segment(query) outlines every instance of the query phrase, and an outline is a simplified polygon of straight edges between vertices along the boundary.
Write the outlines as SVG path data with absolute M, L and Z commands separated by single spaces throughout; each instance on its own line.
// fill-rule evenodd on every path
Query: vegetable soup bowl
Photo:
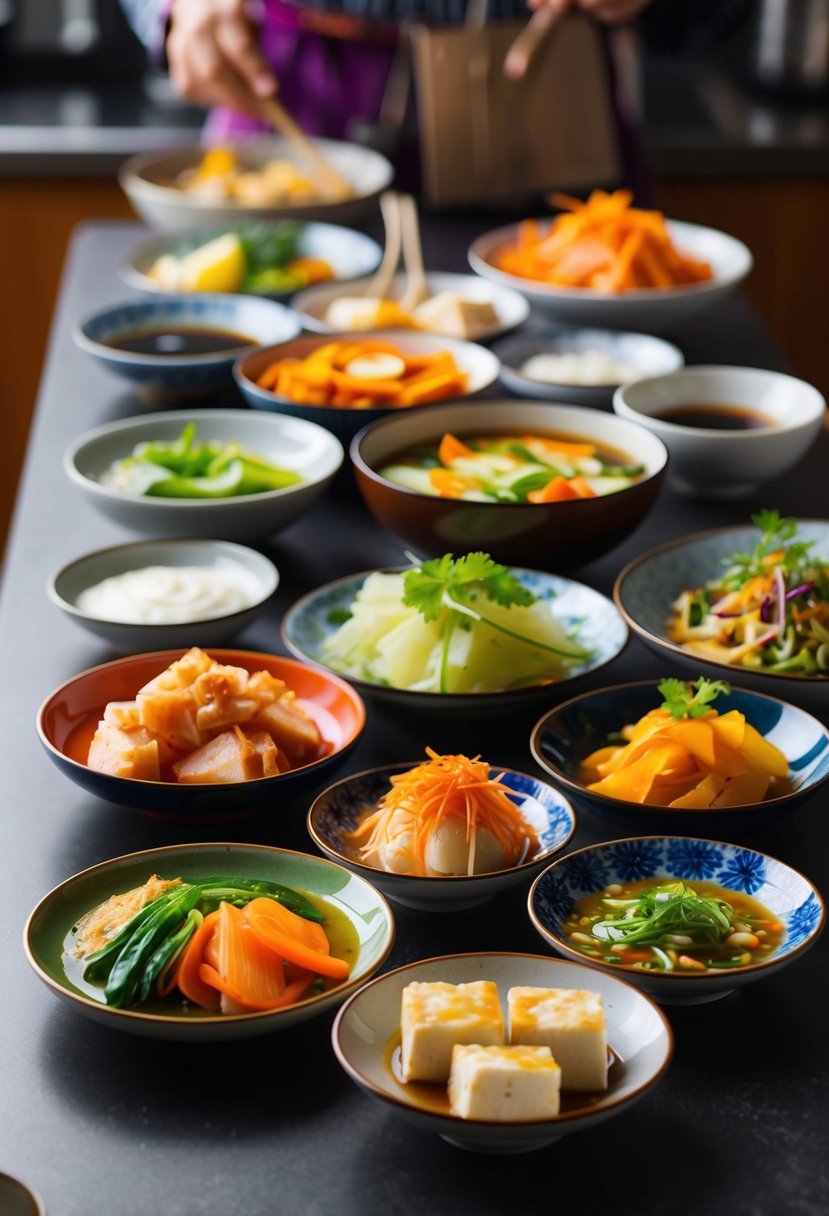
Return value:
M 134 542 L 88 553 L 63 566 L 52 577 L 46 589 L 52 602 L 83 629 L 126 651 L 220 645 L 242 630 L 261 611 L 278 586 L 279 572 L 270 560 L 255 550 L 231 542 L 216 540 L 160 540 Z M 113 616 L 111 600 L 96 608 L 83 604 L 84 594 L 104 580 L 116 579 L 148 568 L 160 568 L 157 584 L 166 588 L 166 604 L 159 597 L 145 619 L 122 620 L 118 613 L 125 603 L 119 599 Z M 214 571 L 219 578 L 227 576 L 236 580 L 246 597 L 243 606 L 226 607 L 218 596 L 207 601 L 205 585 L 201 584 L 197 599 L 187 598 L 181 568 Z
M 415 962 L 387 973 L 362 987 L 340 1010 L 332 1030 L 333 1049 L 343 1069 L 363 1091 L 409 1123 L 435 1133 L 457 1147 L 481 1153 L 512 1154 L 539 1149 L 572 1132 L 586 1130 L 625 1111 L 648 1092 L 666 1071 L 673 1053 L 673 1036 L 669 1023 L 655 1004 L 622 978 L 535 954 L 492 953 L 453 954 Z M 510 986 L 586 989 L 601 994 L 613 1062 L 608 1070 L 608 1090 L 581 1098 L 575 1091 L 563 1099 L 561 1114 L 552 1118 L 508 1122 L 460 1118 L 450 1113 L 444 1087 L 402 1082 L 394 1070 L 394 1050 L 399 1041 L 402 990 L 411 982 L 469 983 L 484 980 L 496 982 L 503 1005 Z
M 310 223 L 298 227 L 296 257 L 320 259 L 327 262 L 336 281 L 352 280 L 371 273 L 379 264 L 381 251 L 377 242 L 361 232 L 337 225 L 324 223 Z M 170 290 L 149 273 L 161 256 L 181 257 L 211 240 L 227 233 L 250 231 L 251 226 L 222 226 L 211 232 L 203 229 L 158 233 L 133 248 L 119 267 L 120 276 L 132 286 L 149 293 L 167 295 Z M 253 227 L 256 233 L 279 235 L 280 224 L 265 224 L 260 221 Z M 296 287 L 288 287 L 281 291 L 268 291 L 264 293 L 270 297 L 285 298 L 295 293 Z M 297 228 L 294 222 L 283 227 Z
M 197 197 L 173 185 L 180 172 L 197 167 L 204 157 L 204 146 L 194 146 L 173 151 L 142 153 L 128 159 L 119 171 L 119 183 L 139 216 L 151 227 L 165 230 L 198 227 L 230 226 L 242 219 L 293 219 L 350 222 L 366 215 L 376 208 L 376 200 L 393 180 L 393 169 L 388 160 L 372 149 L 353 143 L 313 138 L 318 151 L 353 188 L 353 196 L 339 200 L 295 198 L 280 205 L 243 205 L 233 200 Z M 276 135 L 245 139 L 233 147 L 244 168 L 255 169 L 274 159 L 296 161 L 297 154 L 292 142 Z
M 263 537 L 286 526 L 306 511 L 319 498 L 340 467 L 344 454 L 339 441 L 322 427 L 301 419 L 242 410 L 207 409 L 170 411 L 124 419 L 104 425 L 79 437 L 64 455 L 64 471 L 89 504 L 116 523 L 151 537 L 219 537 L 231 541 Z M 136 444 L 175 441 L 188 423 L 196 423 L 196 443 L 234 444 L 276 466 L 299 474 L 301 481 L 287 487 L 246 495 L 192 498 L 148 496 L 116 489 L 100 480 L 114 462 L 131 455 Z
M 107 860 L 67 879 L 45 896 L 31 913 L 24 932 L 24 948 L 35 973 L 55 995 L 79 1013 L 109 1027 L 143 1037 L 184 1042 L 231 1041 L 286 1030 L 332 1009 L 374 974 L 386 960 L 395 940 L 394 916 L 384 898 L 368 882 L 326 859 L 265 845 L 216 842 L 179 845 L 147 850 Z M 150 1007 L 115 1008 L 104 1003 L 102 989 L 84 980 L 75 959 L 69 962 L 72 930 L 83 915 L 113 895 L 130 890 L 146 882 L 152 874 L 194 882 L 216 875 L 275 882 L 321 899 L 345 916 L 358 942 L 348 978 L 342 984 L 281 1009 L 220 1015 L 193 1007 L 174 1008 L 160 1003 Z
M 675 489 L 684 496 L 718 500 L 740 499 L 753 493 L 759 484 L 785 474 L 806 453 L 820 431 L 825 415 L 825 399 L 814 387 L 791 376 L 761 369 L 717 366 L 692 366 L 672 373 L 650 377 L 621 386 L 614 395 L 613 408 L 618 415 L 645 426 L 664 442 L 672 457 L 668 476 Z M 715 411 L 711 427 L 691 426 L 672 420 L 673 412 L 684 406 L 705 407 L 732 406 L 746 418 L 753 416 L 757 423 L 749 429 L 717 429 Z
M 207 396 L 230 382 L 233 364 L 243 350 L 260 345 L 286 341 L 298 334 L 301 326 L 297 316 L 283 305 L 269 299 L 250 296 L 192 293 L 129 301 L 99 310 L 78 322 L 73 331 L 74 341 L 109 372 L 130 382 L 144 398 L 161 403 Z M 175 331 L 216 331 L 238 335 L 239 341 L 229 348 L 201 353 L 183 352 L 175 335 Z M 140 353 L 119 348 L 114 343 L 128 336 L 170 330 L 169 349 L 162 352 Z
M 587 408 L 530 401 L 481 401 L 472 411 L 459 404 L 433 405 L 387 417 L 357 433 L 349 448 L 358 487 L 368 509 L 378 522 L 423 555 L 430 556 L 484 549 L 498 561 L 552 570 L 579 566 L 614 548 L 643 521 L 657 498 L 669 457 L 663 442 L 640 427 Z M 420 493 L 389 480 L 379 471 L 409 449 L 438 444 L 447 432 L 462 440 L 507 432 L 521 436 L 530 434 L 595 444 L 644 469 L 640 479 L 628 488 L 600 496 L 541 503 L 474 501 Z
M 551 702 L 570 691 L 579 680 L 613 661 L 628 643 L 627 629 L 610 601 L 592 588 L 572 580 L 537 571 L 513 569 L 513 573 L 523 585 L 541 600 L 549 601 L 556 617 L 568 631 L 578 629 L 578 641 L 590 652 L 588 658 L 554 681 L 494 691 L 443 693 L 400 688 L 351 675 L 347 678 L 365 695 L 381 703 L 424 714 L 463 713 L 495 714 L 529 705 Z M 295 602 L 282 619 L 281 634 L 284 645 L 295 656 L 330 669 L 324 653 L 324 643 L 339 627 L 370 571 L 366 571 L 324 585 Z
M 496 283 L 516 289 L 526 296 L 533 307 L 564 324 L 599 326 L 658 333 L 682 324 L 687 318 L 710 307 L 735 289 L 751 270 L 753 259 L 747 247 L 734 237 L 715 229 L 679 221 L 668 221 L 667 227 L 671 238 L 682 253 L 709 263 L 713 271 L 713 279 L 671 288 L 648 288 L 619 292 L 602 292 L 589 288 L 569 288 L 548 284 L 502 271 L 494 263 L 503 249 L 515 243 L 519 226 L 514 224 L 483 234 L 471 244 L 468 256 L 473 270 Z
M 324 426 L 346 444 L 368 423 L 392 415 L 419 413 L 426 407 L 381 405 L 353 408 L 299 403 L 260 386 L 256 381 L 273 362 L 282 359 L 302 359 L 335 340 L 339 342 L 358 342 L 375 339 L 388 341 L 406 354 L 430 356 L 447 350 L 451 353 L 459 370 L 467 375 L 466 387 L 460 395 L 453 393 L 451 399 L 465 402 L 481 393 L 496 381 L 501 366 L 492 351 L 476 343 L 408 330 L 378 330 L 346 334 L 303 336 L 266 349 L 255 351 L 238 360 L 233 369 L 234 378 L 248 404 L 257 410 L 272 411 L 308 420 Z
M 263 669 L 295 691 L 298 702 L 316 722 L 323 740 L 316 754 L 308 763 L 275 776 L 235 783 L 178 783 L 117 776 L 88 768 L 86 760 L 91 739 L 107 703 L 133 700 L 138 690 L 183 655 L 179 649 L 130 656 L 89 669 L 60 686 L 43 702 L 37 717 L 37 732 L 50 759 L 65 776 L 99 799 L 175 822 L 202 823 L 227 822 L 260 813 L 280 816 L 287 801 L 317 787 L 346 758 L 365 726 L 365 709 L 360 696 L 343 679 L 281 656 L 238 650 L 211 649 L 210 657 L 221 663 L 242 667 L 252 673 Z
M 494 349 L 501 362 L 500 380 L 513 393 L 525 397 L 599 408 L 609 408 L 612 404 L 613 394 L 620 381 L 615 383 L 553 382 L 531 377 L 523 369 L 528 360 L 545 355 L 557 356 L 599 354 L 616 364 L 633 367 L 641 377 L 673 372 L 684 365 L 684 356 L 676 345 L 649 335 L 608 330 L 559 326 L 542 333 L 518 333 L 498 342 Z
M 760 534 L 755 526 L 748 525 L 727 527 L 689 535 L 663 544 L 634 559 L 618 576 L 613 590 L 614 601 L 630 627 L 645 644 L 694 678 L 701 673 L 728 680 L 736 680 L 749 690 L 784 696 L 786 700 L 818 714 L 824 713 L 829 692 L 829 673 L 806 676 L 729 663 L 687 649 L 669 636 L 669 623 L 673 604 L 682 591 L 702 586 L 723 573 L 723 562 L 736 552 L 751 552 Z M 797 538 L 814 543 L 814 555 L 829 561 L 829 523 L 823 520 L 799 520 Z
M 488 282 L 475 275 L 438 272 L 427 274 L 427 288 L 431 296 L 445 292 L 457 292 L 462 298 L 477 303 L 491 304 L 497 314 L 493 326 L 474 334 L 473 340 L 477 342 L 487 341 L 522 325 L 529 314 L 529 303 L 520 293 Z M 338 298 L 363 295 L 370 282 L 368 277 L 345 286 L 331 283 L 319 284 L 301 291 L 293 300 L 293 306 L 298 313 L 306 329 L 321 333 L 333 333 L 338 332 L 326 319 L 328 309 Z M 398 300 L 404 292 L 407 280 L 404 275 L 395 275 L 390 290 L 390 298 Z
M 763 978 L 791 963 L 815 943 L 823 928 L 826 913 L 823 898 L 807 878 L 786 864 L 752 849 L 707 839 L 672 836 L 642 836 L 588 846 L 553 862 L 533 883 L 528 902 L 530 919 L 543 940 L 558 953 L 600 972 L 618 974 L 662 1004 L 700 1004 L 723 998 L 735 989 Z M 657 881 L 676 878 L 693 887 L 695 882 L 712 882 L 736 894 L 748 895 L 769 910 L 784 929 L 782 940 L 766 960 L 726 969 L 690 970 L 644 970 L 641 964 L 607 963 L 579 951 L 566 938 L 566 922 L 580 899 L 613 885 L 651 878 Z
M 695 833 L 714 829 L 751 830 L 784 816 L 802 804 L 829 780 L 829 731 L 815 717 L 781 700 L 732 686 L 729 694 L 719 694 L 712 707 L 722 714 L 737 710 L 767 741 L 782 750 L 789 764 L 789 777 L 778 792 L 763 801 L 723 808 L 683 809 L 644 804 L 588 790 L 580 780 L 580 762 L 595 749 L 606 745 L 610 736 L 615 736 L 624 725 L 636 723 L 643 715 L 661 705 L 663 698 L 655 679 L 594 690 L 565 701 L 546 713 L 533 728 L 529 746 L 535 760 L 566 793 L 580 810 L 598 815 L 625 830 L 649 829 Z
M 576 828 L 576 818 L 568 802 L 550 784 L 514 770 L 491 766 L 489 775 L 492 780 L 501 774 L 510 799 L 537 834 L 538 844 L 533 853 L 507 869 L 468 876 L 427 877 L 390 872 L 360 859 L 359 848 L 348 840 L 363 816 L 391 787 L 390 777 L 415 767 L 420 761 L 368 770 L 342 779 L 314 799 L 308 814 L 308 831 L 315 844 L 325 855 L 366 878 L 390 899 L 405 906 L 436 912 L 466 909 L 484 902 L 500 892 L 537 874 L 570 840 Z

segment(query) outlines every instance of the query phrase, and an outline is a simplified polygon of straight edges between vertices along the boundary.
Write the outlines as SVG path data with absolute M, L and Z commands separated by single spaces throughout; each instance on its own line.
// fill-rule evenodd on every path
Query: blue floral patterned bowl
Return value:
M 618 973 L 663 1004 L 694 1004 L 717 1000 L 738 987 L 766 976 L 788 964 L 815 943 L 825 923 L 825 902 L 806 877 L 782 862 L 752 849 L 706 839 L 669 836 L 644 836 L 592 845 L 553 862 L 536 880 L 529 893 L 529 917 L 540 935 L 558 953 L 604 972 Z M 712 882 L 732 891 L 748 894 L 773 913 L 785 927 L 784 939 L 767 960 L 728 970 L 687 971 L 643 971 L 639 965 L 607 964 L 579 951 L 565 941 L 565 924 L 575 904 L 587 895 L 615 885 L 652 877 L 656 879 L 674 878 L 689 882 Z
M 722 714 L 733 710 L 743 713 L 748 723 L 783 752 L 789 764 L 789 778 L 777 792 L 762 802 L 718 809 L 672 809 L 614 798 L 585 789 L 579 778 L 579 764 L 590 752 L 608 743 L 608 737 L 660 705 L 662 698 L 655 679 L 590 691 L 556 706 L 541 718 L 531 733 L 530 747 L 536 762 L 564 787 L 578 808 L 600 814 L 622 829 L 692 832 L 727 823 L 729 830 L 750 830 L 788 814 L 829 780 L 829 731 L 817 719 L 784 701 L 734 687 L 728 695 L 720 694 L 714 707 Z
M 307 826 L 312 839 L 326 856 L 367 879 L 387 897 L 401 904 L 421 910 L 442 911 L 468 908 L 484 902 L 509 887 L 535 876 L 570 840 L 576 828 L 576 817 L 568 801 L 546 782 L 522 773 L 493 766 L 489 774 L 491 779 L 502 773 L 510 798 L 536 833 L 539 843 L 537 849 L 518 864 L 504 870 L 461 877 L 425 877 L 387 872 L 360 860 L 359 849 L 347 840 L 365 813 L 374 808 L 381 797 L 391 788 L 390 776 L 415 767 L 420 760 L 372 769 L 349 776 L 332 785 L 315 799 L 308 813 Z
M 131 382 L 141 395 L 162 403 L 208 395 L 231 380 L 234 361 L 249 348 L 288 341 L 299 333 L 301 326 L 296 314 L 276 301 L 252 296 L 192 293 L 138 299 L 107 307 L 81 320 L 72 332 L 75 342 L 111 373 Z M 168 328 L 230 332 L 241 336 L 238 345 L 224 350 L 198 354 L 176 352 L 146 354 L 127 351 L 112 345 L 115 340 L 140 331 L 156 331 Z

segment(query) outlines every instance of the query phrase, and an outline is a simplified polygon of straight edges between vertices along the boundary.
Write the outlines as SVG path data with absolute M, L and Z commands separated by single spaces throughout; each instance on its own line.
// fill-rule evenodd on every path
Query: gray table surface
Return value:
M 340 1070 L 329 1047 L 330 1015 L 283 1035 L 224 1046 L 177 1046 L 147 1042 L 98 1027 L 57 1001 L 28 969 L 20 943 L 25 918 L 46 891 L 71 874 L 104 859 L 146 847 L 200 838 L 199 831 L 161 823 L 98 801 L 63 779 L 40 748 L 33 725 L 39 703 L 62 680 L 113 655 L 62 617 L 46 598 L 44 585 L 52 570 L 78 554 L 128 538 L 80 501 L 60 470 L 62 452 L 82 430 L 141 410 L 141 404 L 72 345 L 69 329 L 81 314 L 126 294 L 114 275 L 117 258 L 142 233 L 137 225 L 93 224 L 79 231 L 68 261 L 6 567 L 0 619 L 4 687 L 0 715 L 4 752 L 0 850 L 5 870 L 0 937 L 4 994 L 0 1024 L 0 1166 L 41 1191 L 50 1216 L 344 1216 L 354 1213 L 538 1213 L 558 1210 L 572 1216 L 692 1216 L 823 1216 L 829 1204 L 826 1103 L 826 970 L 829 965 L 829 935 L 792 968 L 710 1006 L 667 1010 L 676 1034 L 676 1058 L 660 1085 L 624 1116 L 528 1157 L 500 1159 L 466 1154 L 406 1124 L 358 1091 Z M 398 560 L 401 546 L 369 521 L 358 501 L 346 492 L 330 497 L 265 547 L 283 574 L 274 608 L 239 638 L 244 647 L 279 650 L 278 614 L 296 595 L 338 575 Z M 797 471 L 750 501 L 723 507 L 679 501 L 666 489 L 650 518 L 622 548 L 580 572 L 583 579 L 607 592 L 622 562 L 664 539 L 699 528 L 744 520 L 750 510 L 772 503 L 788 513 L 825 516 L 828 437 L 825 433 Z M 410 757 L 424 747 L 480 750 L 495 762 L 533 769 L 526 743 L 533 714 L 471 730 L 462 722 L 436 724 L 376 713 L 343 772 Z M 434 917 L 400 909 L 392 966 L 432 954 L 477 949 L 545 950 L 525 916 L 525 892 L 518 890 L 477 911 Z M 783 366 L 766 332 L 741 300 L 735 299 L 674 335 L 690 360 Z M 829 891 L 826 793 L 746 842 L 789 861 Z M 302 803 L 231 830 L 235 838 L 309 849 Z M 426 251 L 431 265 L 461 269 L 471 224 L 457 219 L 427 226 Z M 635 641 L 597 684 L 665 673 L 665 665 Z M 576 847 L 607 834 L 582 817 Z M 333 539 L 329 523 L 336 505 L 338 525 Z

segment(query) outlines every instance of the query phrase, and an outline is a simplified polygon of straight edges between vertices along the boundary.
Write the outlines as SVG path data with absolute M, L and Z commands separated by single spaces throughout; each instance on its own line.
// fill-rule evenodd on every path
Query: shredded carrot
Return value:
M 630 191 L 618 190 L 611 194 L 595 189 L 585 203 L 560 193 L 552 196 L 552 203 L 563 211 L 545 230 L 537 221 L 525 221 L 520 225 L 515 243 L 499 251 L 493 259 L 494 265 L 505 272 L 557 286 L 615 292 L 652 288 L 664 289 L 713 279 L 711 265 L 678 252 L 671 238 L 662 213 L 633 208 Z
M 427 855 L 430 842 L 445 820 L 456 819 L 463 826 L 468 847 L 468 874 L 475 873 L 476 834 L 480 830 L 488 831 L 501 849 L 504 867 L 514 865 L 537 849 L 539 841 L 534 830 L 511 799 L 501 776 L 489 778 L 490 766 L 478 757 L 470 759 L 462 755 L 440 755 L 426 747 L 428 760 L 408 771 L 391 777 L 391 789 L 381 798 L 376 810 L 368 815 L 349 838 L 359 844 L 363 858 L 373 857 L 385 846 L 396 852 L 406 872 L 422 876 L 433 874 Z

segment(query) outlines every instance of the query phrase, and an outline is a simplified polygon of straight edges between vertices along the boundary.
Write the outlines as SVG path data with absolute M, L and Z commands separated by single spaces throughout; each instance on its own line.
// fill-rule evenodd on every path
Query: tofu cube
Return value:
M 489 1120 L 506 1122 L 550 1118 L 558 1115 L 560 1103 L 561 1069 L 547 1046 L 483 1046 L 475 1044 L 454 1046 L 448 1089 L 451 1112 L 460 1118 Z
M 561 1085 L 566 1090 L 595 1091 L 607 1089 L 607 1038 L 601 995 L 592 991 L 527 987 L 514 987 L 508 993 L 509 1039 L 512 1044 L 548 1045 L 561 1068 Z
M 505 1042 L 505 1024 L 499 1001 L 497 986 L 490 980 L 455 985 L 444 982 L 412 982 L 403 990 L 401 1016 L 401 1067 L 404 1080 L 446 1082 L 449 1077 L 453 1047 L 457 1044 L 471 1044 L 499 1045 Z

